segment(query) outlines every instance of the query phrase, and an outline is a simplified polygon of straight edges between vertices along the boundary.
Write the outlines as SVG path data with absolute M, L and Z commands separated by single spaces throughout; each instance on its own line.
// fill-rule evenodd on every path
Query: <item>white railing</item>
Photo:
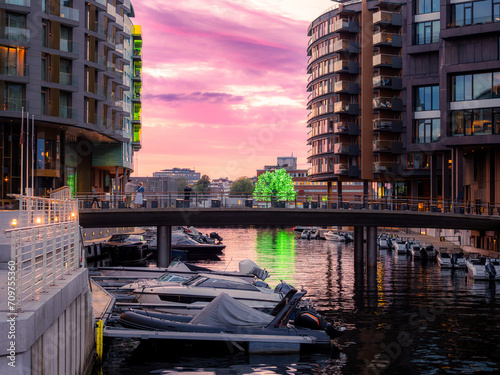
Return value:
M 78 218 L 78 200 L 70 198 L 71 192 L 67 186 L 51 193 L 51 198 L 44 198 L 29 196 L 18 196 L 20 203 L 19 219 L 17 228 L 5 231 L 6 237 L 11 239 L 11 259 L 9 263 L 9 288 L 8 295 L 10 308 L 15 306 L 16 311 L 21 310 L 23 301 L 36 299 L 38 293 L 45 291 L 49 285 L 54 285 L 81 265 L 81 251 L 80 228 Z
M 11 238 L 11 260 L 9 264 L 9 271 L 13 272 L 15 279 L 14 287 L 15 295 L 14 303 L 18 312 L 22 307 L 22 302 L 36 299 L 37 294 L 46 290 L 48 286 L 54 285 L 66 275 L 80 267 L 81 252 L 79 223 L 76 221 L 71 223 L 61 223 L 28 228 L 23 228 L 6 231 L 6 235 Z

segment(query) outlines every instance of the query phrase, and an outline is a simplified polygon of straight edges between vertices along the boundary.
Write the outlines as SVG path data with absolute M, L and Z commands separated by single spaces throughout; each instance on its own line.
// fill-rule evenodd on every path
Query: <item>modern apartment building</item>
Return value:
M 499 57 L 500 29 L 500 0 L 465 1 L 459 0 L 354 0 L 339 2 L 312 22 L 308 32 L 311 38 L 307 50 L 310 57 L 308 68 L 309 113 L 310 177 L 313 181 L 361 181 L 373 183 L 379 195 L 387 194 L 386 187 L 390 188 L 391 193 L 409 197 L 431 199 L 438 203 L 450 200 L 463 203 L 500 204 L 500 152 L 496 146 L 500 143 L 500 62 Z
M 8 194 L 21 193 L 21 175 L 28 176 L 23 185 L 31 187 L 36 195 L 44 195 L 50 190 L 65 185 L 71 186 L 74 192 L 89 192 L 94 184 L 106 192 L 118 191 L 132 170 L 134 153 L 141 148 L 141 56 L 142 40 L 140 27 L 133 25 L 131 19 L 135 14 L 130 0 L 0 0 L 0 159 L 2 183 L 0 187 L 0 199 L 6 199 Z M 28 128 L 24 126 L 24 162 L 22 166 L 20 147 L 21 120 L 28 117 L 30 137 L 26 138 Z
M 193 169 L 185 168 L 178 168 L 177 167 L 170 169 L 165 169 L 161 171 L 153 173 L 153 177 L 169 177 L 182 178 L 186 179 L 188 185 L 193 186 L 201 179 L 201 173 L 197 172 Z

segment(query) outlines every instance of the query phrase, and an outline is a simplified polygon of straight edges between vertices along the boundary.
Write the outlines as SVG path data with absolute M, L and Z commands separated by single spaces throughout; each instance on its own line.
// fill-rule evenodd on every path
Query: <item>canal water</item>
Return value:
M 220 374 L 447 374 L 500 373 L 500 283 L 474 282 L 467 278 L 465 271 L 441 270 L 435 261 L 421 262 L 383 250 L 379 251 L 376 284 L 366 282 L 366 278 L 354 271 L 353 246 L 326 241 L 302 240 L 290 229 L 218 229 L 201 229 L 205 234 L 215 230 L 222 236 L 227 247 L 219 259 L 192 262 L 216 269 L 237 270 L 239 260 L 250 258 L 272 275 L 267 281 L 272 288 L 283 279 L 298 288 L 303 288 L 327 321 L 341 321 L 346 327 L 345 335 L 335 340 L 333 350 L 329 352 L 273 356 L 218 352 L 212 348 L 189 348 L 167 347 L 143 344 L 136 340 L 112 340 L 103 368 L 104 374 L 172 374 L 177 373 Z

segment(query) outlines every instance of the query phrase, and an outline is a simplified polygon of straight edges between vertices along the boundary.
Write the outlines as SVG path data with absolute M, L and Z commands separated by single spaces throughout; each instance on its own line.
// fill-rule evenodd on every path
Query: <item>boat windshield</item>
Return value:
M 184 283 L 184 285 L 220 289 L 231 289 L 246 290 L 257 291 L 258 288 L 248 283 L 244 282 L 239 282 L 225 279 L 211 278 L 203 276 L 198 276 Z
M 168 272 L 166 272 L 157 279 L 158 281 L 171 282 L 183 282 L 190 279 L 189 278 L 189 277 L 178 275 L 172 274 Z

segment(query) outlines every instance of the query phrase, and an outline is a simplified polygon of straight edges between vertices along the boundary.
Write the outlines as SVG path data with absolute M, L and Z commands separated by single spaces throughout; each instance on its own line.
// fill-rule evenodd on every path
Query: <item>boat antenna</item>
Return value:
M 225 270 L 223 271 L 226 271 L 233 258 L 232 257 L 226 266 Z

